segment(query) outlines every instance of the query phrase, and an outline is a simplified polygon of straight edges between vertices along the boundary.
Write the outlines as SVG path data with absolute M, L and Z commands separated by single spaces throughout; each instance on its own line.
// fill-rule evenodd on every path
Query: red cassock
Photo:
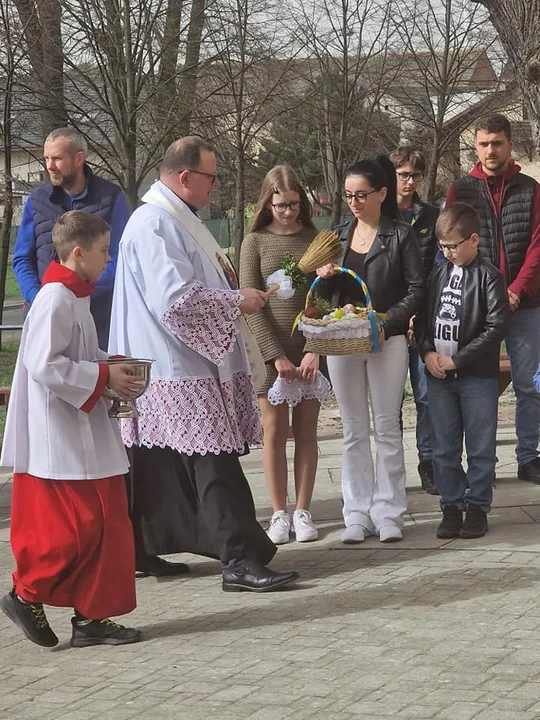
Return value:
M 128 513 L 124 476 L 117 476 L 94 480 L 49 480 L 22 473 L 13 475 L 13 488 L 11 530 L 11 545 L 18 566 L 12 580 L 17 593 L 23 600 L 61 607 L 72 607 L 88 618 L 95 619 L 126 614 L 136 607 L 134 575 L 135 565 L 132 529 Z

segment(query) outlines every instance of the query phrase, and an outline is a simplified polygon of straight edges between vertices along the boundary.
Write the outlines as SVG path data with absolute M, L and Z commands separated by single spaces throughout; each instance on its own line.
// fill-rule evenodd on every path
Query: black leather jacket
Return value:
M 424 267 L 425 278 L 426 280 L 433 267 L 437 251 L 437 239 L 435 233 L 435 227 L 439 214 L 439 208 L 435 206 L 424 203 L 420 198 L 416 192 L 413 197 L 412 207 L 413 215 L 413 220 L 411 224 L 417 238 Z
M 462 300 L 462 316 L 459 328 L 458 351 L 452 358 L 456 367 L 458 375 L 481 377 L 497 377 L 499 370 L 499 360 L 500 344 L 504 336 L 510 313 L 507 290 L 503 276 L 493 264 L 478 255 L 469 265 L 463 267 Z M 436 316 L 439 306 L 442 292 L 447 283 L 453 267 L 451 262 L 447 261 L 434 268 L 428 279 L 426 301 L 415 319 L 415 334 L 422 359 L 428 351 L 435 351 L 434 336 Z
M 369 290 L 373 307 L 376 311 L 389 314 L 385 330 L 385 338 L 407 333 L 410 318 L 416 313 L 422 302 L 424 291 L 423 266 L 417 241 L 413 231 L 409 225 L 381 216 L 377 235 L 365 259 L 363 279 Z M 356 301 L 362 297 L 362 293 L 354 279 L 347 275 L 336 275 L 320 283 L 319 294 L 331 298 L 334 306 Z M 346 254 L 350 244 L 356 221 L 354 220 L 335 228 L 343 244 L 343 254 L 335 263 L 347 267 Z

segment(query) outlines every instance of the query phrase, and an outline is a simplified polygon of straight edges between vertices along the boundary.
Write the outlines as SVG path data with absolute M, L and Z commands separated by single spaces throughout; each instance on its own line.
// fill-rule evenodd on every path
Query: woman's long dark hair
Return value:
M 387 195 L 381 206 L 381 213 L 394 221 L 397 217 L 398 212 L 397 195 L 397 183 L 395 167 L 388 157 L 384 155 L 379 155 L 374 160 L 368 159 L 357 162 L 347 169 L 345 175 L 345 179 L 352 176 L 361 176 L 365 178 L 373 190 L 381 190 L 384 186 L 387 190 Z

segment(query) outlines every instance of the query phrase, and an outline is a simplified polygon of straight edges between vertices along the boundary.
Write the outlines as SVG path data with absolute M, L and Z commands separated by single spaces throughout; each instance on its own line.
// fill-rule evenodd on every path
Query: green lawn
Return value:
M 21 298 L 21 294 L 16 280 L 14 276 L 11 262 L 9 262 L 7 267 L 6 282 L 5 299 L 16 299 Z
M 12 382 L 13 374 L 19 346 L 19 341 L 5 341 L 0 352 L 0 387 L 10 386 Z M 5 407 L 0 407 L 0 439 L 3 435 L 5 423 L 6 411 Z

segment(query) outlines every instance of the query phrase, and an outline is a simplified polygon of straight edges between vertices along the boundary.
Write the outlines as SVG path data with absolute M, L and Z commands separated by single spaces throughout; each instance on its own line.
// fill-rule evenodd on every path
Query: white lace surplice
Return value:
M 186 454 L 243 451 L 246 444 L 261 443 L 261 430 L 249 364 L 239 325 L 241 293 L 231 289 L 180 221 L 163 208 L 147 204 L 136 210 L 129 220 L 120 244 L 114 295 L 110 339 L 111 352 L 136 357 L 148 357 L 155 360 L 149 389 L 136 403 L 138 419 L 122 421 L 122 434 L 126 446 L 137 445 L 167 447 Z M 184 212 L 192 212 L 167 188 L 159 182 L 155 186 Z

